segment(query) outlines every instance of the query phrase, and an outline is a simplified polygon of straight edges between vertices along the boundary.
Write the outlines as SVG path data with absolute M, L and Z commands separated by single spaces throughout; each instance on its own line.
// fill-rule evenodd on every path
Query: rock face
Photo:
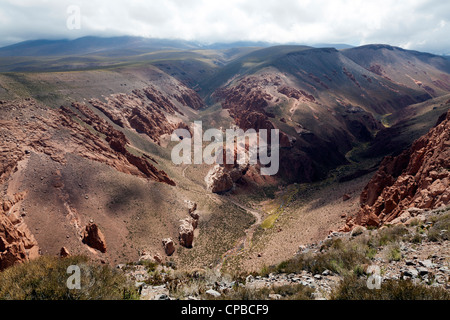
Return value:
M 89 223 L 91 224 L 87 225 L 83 233 L 83 237 L 82 241 L 90 247 L 100 251 L 100 252 L 105 253 L 107 249 L 106 244 L 105 238 L 103 234 L 96 224 L 92 223 Z
M 175 246 L 173 240 L 171 238 L 167 238 L 162 240 L 162 244 L 164 248 L 165 252 L 167 256 L 171 256 L 175 251 Z
M 0 201 L 0 271 L 17 263 L 25 262 L 38 257 L 39 255 L 39 247 L 34 237 L 21 217 L 17 213 L 17 207 L 23 199 L 24 194 L 16 194 L 13 198 Z
M 348 220 L 345 230 L 349 230 L 355 225 L 380 226 L 385 223 L 391 222 L 402 214 L 407 208 L 433 209 L 450 203 L 450 110 L 442 120 L 424 136 L 415 141 L 412 146 L 397 157 L 386 157 L 382 162 L 378 171 L 365 188 L 360 196 L 361 208 L 356 217 Z

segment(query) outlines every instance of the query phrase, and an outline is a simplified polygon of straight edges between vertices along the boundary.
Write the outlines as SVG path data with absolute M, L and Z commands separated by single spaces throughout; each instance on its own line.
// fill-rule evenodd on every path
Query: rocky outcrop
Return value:
M 86 226 L 82 236 L 82 239 L 83 243 L 84 243 L 90 247 L 95 249 L 103 253 L 105 253 L 107 250 L 106 242 L 105 238 L 103 234 L 96 224 L 92 223 L 91 223 Z
M 411 147 L 396 157 L 386 157 L 382 162 L 378 171 L 365 188 L 360 196 L 361 208 L 356 217 L 349 219 L 344 230 L 349 230 L 356 225 L 380 226 L 392 221 L 400 216 L 404 210 L 413 207 L 421 209 L 433 209 L 449 203 L 450 199 L 450 110 L 443 120 L 427 134 L 415 141 Z
M 167 239 L 163 239 L 162 242 L 163 247 L 167 256 L 171 256 L 175 251 L 175 246 L 173 240 L 170 238 L 165 238 Z
M 187 126 L 182 122 L 176 122 L 169 119 L 168 114 L 173 118 L 177 115 L 184 115 L 175 104 L 180 104 L 184 106 L 188 106 L 194 109 L 199 109 L 204 106 L 203 102 L 196 92 L 188 88 L 177 86 L 173 94 L 163 93 L 154 87 L 148 87 L 140 90 L 136 89 L 129 94 L 115 94 L 107 98 L 105 103 L 97 99 L 91 99 L 89 103 L 101 111 L 116 124 L 123 128 L 133 129 L 140 133 L 145 134 L 157 143 L 160 143 L 160 137 L 165 134 L 171 134 L 176 129 L 181 126 Z
M 192 223 L 189 219 L 185 219 L 181 221 L 181 224 L 179 228 L 179 241 L 181 246 L 188 248 L 192 248 L 192 246 L 194 238 L 194 229 L 195 229 Z
M 236 164 L 230 167 L 217 164 L 212 168 L 210 170 L 205 178 L 207 190 L 213 193 L 222 193 L 231 190 L 236 182 L 243 177 L 249 168 L 249 163 L 245 164 Z
M 6 199 L 0 202 L 0 271 L 15 264 L 25 262 L 38 257 L 39 255 L 39 247 L 34 237 L 23 220 L 18 213 L 17 207 L 19 206 L 24 197 L 24 194 L 17 194 L 11 199 Z
M 122 132 L 116 129 L 96 114 L 84 104 L 72 103 L 72 109 L 63 106 L 57 110 L 50 110 L 40 106 L 33 100 L 26 99 L 4 102 L 0 111 L 0 183 L 6 180 L 17 168 L 18 162 L 24 159 L 33 152 L 47 155 L 54 161 L 64 164 L 66 163 L 66 154 L 75 154 L 87 159 L 103 163 L 125 173 L 139 176 L 168 184 L 175 185 L 165 172 L 156 168 L 149 160 L 156 164 L 154 160 L 149 157 L 135 155 L 128 151 L 129 141 Z M 94 129 L 88 129 L 88 125 Z M 105 136 L 104 140 L 101 135 Z
M 141 174 L 148 178 L 174 186 L 175 182 L 169 178 L 164 171 L 159 170 L 144 157 L 139 157 L 129 152 L 126 146 L 129 142 L 125 135 L 120 131 L 117 130 L 97 115 L 85 105 L 73 102 L 72 107 L 79 111 L 83 116 L 80 120 L 84 121 L 88 124 L 94 127 L 95 130 L 106 136 L 105 140 L 109 143 L 110 148 L 121 156 L 123 156 L 128 163 L 138 169 Z M 69 109 L 62 107 L 63 112 L 73 117 L 78 116 Z
M 215 165 L 208 173 L 205 179 L 207 190 L 213 193 L 220 193 L 225 192 L 231 190 L 234 184 L 232 178 L 224 167 L 219 165 Z

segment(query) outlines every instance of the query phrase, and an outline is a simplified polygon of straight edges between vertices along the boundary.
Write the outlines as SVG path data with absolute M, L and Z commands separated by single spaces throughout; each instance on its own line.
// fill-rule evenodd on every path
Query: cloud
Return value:
M 75 38 L 88 35 L 104 36 L 127 35 L 166 38 L 176 38 L 209 42 L 246 40 L 275 42 L 318 43 L 346 43 L 356 45 L 371 43 L 386 43 L 411 49 L 424 50 L 442 53 L 450 53 L 450 2 L 437 0 L 281 0 L 164 0 L 160 1 L 148 0 L 113 1 L 99 0 L 0 0 L 0 46 L 24 40 L 47 38 L 48 39 Z M 76 5 L 80 7 L 82 17 L 80 30 L 70 30 L 66 27 L 67 9 L 70 5 Z

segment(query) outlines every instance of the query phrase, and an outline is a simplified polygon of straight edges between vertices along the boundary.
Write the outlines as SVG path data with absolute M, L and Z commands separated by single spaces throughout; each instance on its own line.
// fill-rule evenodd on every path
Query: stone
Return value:
M 323 271 L 322 274 L 323 276 L 327 276 L 331 275 L 331 271 L 327 269 L 328 270 Z
M 208 291 L 207 289 L 206 294 L 216 298 L 220 297 L 221 295 L 220 293 L 212 289 L 209 290 Z
M 409 277 L 416 278 L 419 274 L 419 273 L 416 269 L 412 268 L 408 268 L 408 269 L 403 271 L 403 275 L 407 277 Z
M 162 244 L 164 248 L 165 252 L 167 256 L 171 256 L 175 251 L 175 246 L 173 240 L 170 238 L 166 238 L 162 240 Z
M 84 232 L 83 230 L 83 235 L 82 242 L 89 246 L 90 247 L 100 251 L 100 252 L 105 253 L 107 250 L 106 242 L 105 238 L 103 234 L 96 224 L 92 223 L 91 223 L 86 226 Z
M 417 267 L 417 270 L 420 276 L 423 276 L 428 274 L 429 273 L 428 269 L 423 267 L 419 267 L 418 269 Z
M 422 260 L 424 261 L 419 261 L 419 264 L 424 267 L 427 268 L 433 268 L 434 266 L 434 265 L 431 260 Z
M 62 247 L 60 251 L 60 256 L 61 258 L 65 258 L 71 256 L 67 248 L 63 247 Z

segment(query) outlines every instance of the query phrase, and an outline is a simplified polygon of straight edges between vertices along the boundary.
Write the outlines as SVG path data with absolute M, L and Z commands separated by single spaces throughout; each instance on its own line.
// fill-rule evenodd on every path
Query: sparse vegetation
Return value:
M 428 239 L 431 241 L 436 241 L 449 240 L 450 238 L 450 213 L 446 213 L 446 214 L 438 216 L 433 219 L 432 218 L 433 225 L 429 230 L 428 235 Z
M 0 300 L 106 300 L 137 299 L 138 295 L 136 290 L 127 280 L 123 273 L 115 270 L 106 265 L 99 265 L 89 261 L 88 258 L 80 256 L 61 259 L 54 257 L 44 256 L 33 261 L 11 267 L 0 273 Z M 80 267 L 81 273 L 81 289 L 68 289 L 67 284 L 67 279 L 71 276 L 67 272 L 67 268 L 72 265 L 76 265 Z
M 353 270 L 359 264 L 367 263 L 368 259 L 366 256 L 365 247 L 355 243 L 349 245 L 340 239 L 328 241 L 321 249 L 321 252 L 317 254 L 307 253 L 301 254 L 289 260 L 283 262 L 276 266 L 267 268 L 266 272 L 287 273 L 300 272 L 302 269 L 308 271 L 314 274 L 321 273 L 326 270 L 329 270 L 339 274 L 345 274 Z
M 358 278 L 355 276 L 347 276 L 331 295 L 331 299 L 336 300 L 446 300 L 450 299 L 450 293 L 442 288 L 429 287 L 419 284 L 415 284 L 409 280 L 388 280 L 383 282 L 380 289 L 368 289 L 366 278 Z

